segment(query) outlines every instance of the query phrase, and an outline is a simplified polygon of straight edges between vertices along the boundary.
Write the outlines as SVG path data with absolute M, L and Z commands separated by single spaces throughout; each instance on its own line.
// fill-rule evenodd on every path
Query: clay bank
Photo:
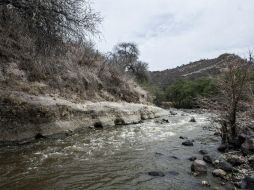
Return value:
M 78 130 L 89 127 L 101 128 L 120 125 L 124 125 L 140 123 L 144 120 L 151 119 L 167 115 L 169 112 L 160 108 L 148 105 L 120 102 L 100 102 L 94 103 L 90 102 L 78 103 L 74 103 L 64 99 L 47 96 L 35 96 L 17 92 L 13 92 L 0 96 L 0 144 L 9 144 L 18 143 L 20 144 L 32 141 L 39 138 L 65 136 Z

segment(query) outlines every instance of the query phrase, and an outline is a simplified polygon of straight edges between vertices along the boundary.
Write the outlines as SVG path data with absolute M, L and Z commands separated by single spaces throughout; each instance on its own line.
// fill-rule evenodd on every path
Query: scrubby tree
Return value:
M 12 26 L 15 22 L 17 26 L 22 25 L 24 30 L 25 30 L 36 39 L 36 45 L 38 50 L 43 50 L 47 47 L 44 46 L 56 46 L 60 43 L 64 42 L 82 42 L 85 38 L 88 33 L 93 33 L 97 32 L 96 28 L 97 24 L 101 19 L 99 15 L 92 10 L 90 6 L 88 1 L 84 0 L 0 0 L 0 23 L 1 27 L 7 29 L 11 24 Z
M 139 51 L 136 44 L 134 43 L 127 43 L 123 42 L 125 43 L 119 43 L 119 44 L 115 46 L 114 50 L 115 58 L 117 59 L 117 63 L 126 71 L 130 71 L 134 72 L 134 66 L 138 59 L 139 55 Z
M 128 43 L 124 42 L 116 45 L 113 52 L 114 53 L 110 53 L 110 62 L 114 64 L 116 66 L 122 71 L 134 76 L 135 77 L 137 81 L 142 83 L 148 81 L 149 77 L 148 68 L 148 64 L 139 60 L 139 50 L 136 44 L 134 43 Z
M 219 96 L 221 109 L 225 111 L 223 126 L 223 130 L 225 133 L 229 127 L 230 130 L 230 136 L 234 139 L 237 135 L 237 113 L 239 110 L 240 103 L 241 101 L 246 99 L 249 94 L 248 92 L 249 88 L 250 66 L 250 62 L 247 61 L 242 59 L 239 59 L 235 60 L 229 60 L 227 64 L 227 68 L 224 74 L 218 81 L 218 85 L 220 92 L 220 98 Z

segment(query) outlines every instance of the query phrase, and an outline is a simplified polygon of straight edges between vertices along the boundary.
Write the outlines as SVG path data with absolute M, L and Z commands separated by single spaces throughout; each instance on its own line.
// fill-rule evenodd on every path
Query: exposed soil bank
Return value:
M 4 95 L 0 97 L 0 144 L 26 143 L 34 140 L 35 139 L 48 137 L 57 135 L 66 135 L 80 129 L 87 127 L 92 127 L 101 128 L 110 126 L 134 124 L 137 123 L 142 122 L 142 120 L 151 119 L 166 115 L 169 113 L 161 108 L 147 105 L 127 103 L 121 102 L 117 103 L 113 102 L 97 102 L 99 103 L 86 102 L 82 104 L 70 102 L 70 101 L 59 98 L 47 96 L 35 96 L 23 93 L 13 92 Z

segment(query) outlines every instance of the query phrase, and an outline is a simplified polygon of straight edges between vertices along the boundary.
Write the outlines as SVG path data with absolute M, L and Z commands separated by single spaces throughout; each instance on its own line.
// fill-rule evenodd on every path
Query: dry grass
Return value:
M 33 94 L 51 94 L 79 101 L 84 100 L 98 101 L 101 100 L 113 101 L 142 102 L 146 101 L 147 95 L 127 74 L 121 72 L 115 67 L 102 55 L 89 46 L 85 47 L 71 44 L 64 44 L 65 54 L 58 54 L 52 50 L 52 54 L 45 56 L 46 55 L 35 54 L 33 48 L 33 39 L 31 39 L 27 36 L 23 36 L 18 33 L 14 35 L 0 29 L 0 36 L 1 40 L 0 47 L 0 88 L 11 90 L 21 91 Z

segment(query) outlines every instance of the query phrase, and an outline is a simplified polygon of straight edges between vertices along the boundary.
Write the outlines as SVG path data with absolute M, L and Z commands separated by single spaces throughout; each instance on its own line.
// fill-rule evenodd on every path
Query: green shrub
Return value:
M 172 102 L 175 107 L 178 108 L 191 108 L 195 107 L 196 102 L 195 99 L 199 96 L 205 96 L 205 97 L 216 94 L 217 93 L 216 86 L 214 80 L 210 79 L 200 79 L 196 80 L 180 80 L 175 83 L 167 88 L 165 92 L 166 94 L 166 100 Z

